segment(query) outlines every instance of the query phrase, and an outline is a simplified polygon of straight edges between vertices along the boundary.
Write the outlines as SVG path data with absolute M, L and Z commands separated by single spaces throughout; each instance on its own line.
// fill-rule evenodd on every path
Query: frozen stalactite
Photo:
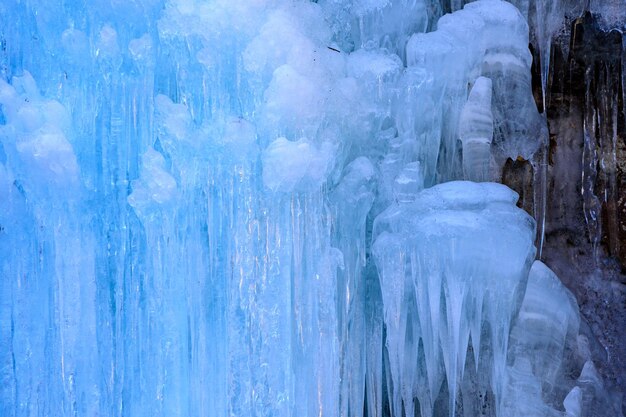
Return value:
M 552 52 L 552 44 L 555 36 L 563 24 L 565 19 L 565 13 L 567 9 L 577 7 L 574 2 L 568 2 L 561 0 L 514 0 L 510 1 L 517 6 L 525 16 L 529 23 L 530 29 L 531 41 L 536 49 L 537 53 L 541 87 L 541 104 L 543 109 L 547 109 L 547 100 L 549 92 L 549 75 L 550 63 Z
M 491 144 L 493 133 L 493 119 L 491 109 L 491 99 L 492 91 L 490 78 L 480 77 L 474 83 L 467 102 L 463 108 L 460 118 L 459 136 L 463 144 L 463 166 L 466 179 L 478 182 L 490 180 L 491 156 Z
M 452 416 L 460 395 L 463 411 L 481 408 L 477 394 L 494 396 L 495 415 L 520 416 L 537 415 L 564 416 L 558 409 L 575 381 L 568 379 L 567 370 L 577 367 L 572 361 L 578 348 L 578 307 L 574 298 L 553 273 L 541 261 L 529 266 L 534 256 L 534 222 L 527 214 L 514 206 L 516 195 L 508 189 L 492 184 L 445 183 L 419 193 L 414 201 L 393 204 L 375 220 L 373 252 L 379 272 L 387 336 L 390 382 L 388 386 L 393 415 L 408 415 L 414 402 L 419 406 L 421 415 L 428 416 L 435 412 L 433 406 L 442 400 L 449 402 L 449 411 Z M 497 248 L 505 242 L 508 255 L 514 248 L 515 258 L 509 258 Z M 498 228 L 498 240 L 486 230 L 490 227 Z M 568 402 L 572 415 L 577 415 L 571 397 Z M 468 389 L 468 380 L 474 380 L 472 389 Z M 473 352 L 471 359 L 466 358 L 469 350 Z
M 534 253 L 533 240 L 534 224 L 526 214 L 514 206 L 516 195 L 506 188 L 493 184 L 480 185 L 460 182 L 439 185 L 420 193 L 414 202 L 391 207 L 376 218 L 374 252 L 381 280 L 391 375 L 393 382 L 391 397 L 394 407 L 413 402 L 413 390 L 403 391 L 406 386 L 415 387 L 422 415 L 428 415 L 440 394 L 440 385 L 446 378 L 450 415 L 454 415 L 458 383 L 462 379 L 468 345 L 471 338 L 476 356 L 487 363 L 492 383 L 491 389 L 501 401 L 506 365 L 507 339 L 516 304 Z M 490 345 L 486 351 L 480 351 L 480 332 L 487 322 L 490 331 L 486 337 Z M 516 253 L 510 257 L 497 249 L 506 239 L 508 254 Z M 489 227 L 499 227 L 499 234 L 487 236 Z M 465 258 L 468 251 L 474 256 Z

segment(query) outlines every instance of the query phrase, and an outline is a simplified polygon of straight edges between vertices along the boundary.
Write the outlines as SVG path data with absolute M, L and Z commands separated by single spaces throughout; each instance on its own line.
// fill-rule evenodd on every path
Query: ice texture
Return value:
M 516 310 L 522 286 L 536 252 L 533 245 L 534 223 L 526 213 L 514 206 L 517 195 L 504 186 L 490 183 L 449 182 L 422 191 L 413 202 L 391 207 L 377 217 L 374 227 L 375 242 L 373 248 L 381 281 L 392 387 L 391 397 L 396 408 L 393 415 L 401 415 L 403 404 L 407 415 L 413 415 L 413 399 L 416 394 L 422 416 L 431 416 L 444 379 L 447 383 L 450 414 L 454 415 L 459 384 L 463 377 L 468 349 L 471 342 L 477 367 L 485 360 L 492 383 L 491 387 L 498 400 L 502 392 L 501 382 L 505 375 L 509 327 Z M 489 347 L 481 350 L 481 342 Z M 484 334 L 483 327 L 490 329 Z
M 0 380 L 0 416 L 279 417 L 584 416 L 589 410 L 612 407 L 579 328 L 578 306 L 548 267 L 535 260 L 536 220 L 517 206 L 518 194 L 494 182 L 507 158 L 532 158 L 541 151 L 546 127 L 531 94 L 528 12 L 502 0 L 457 1 L 405 0 L 144 0 L 140 1 L 10 0 L 0 3 Z
M 477 78 L 461 113 L 459 124 L 459 136 L 463 145 L 463 166 L 465 178 L 477 182 L 490 180 L 491 156 L 491 146 L 493 134 L 493 116 L 491 110 L 492 82 L 488 77 Z

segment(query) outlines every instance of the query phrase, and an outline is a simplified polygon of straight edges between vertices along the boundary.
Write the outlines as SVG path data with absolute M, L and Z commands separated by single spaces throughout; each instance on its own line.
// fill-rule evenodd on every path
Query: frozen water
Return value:
M 493 134 L 493 116 L 491 110 L 492 81 L 485 77 L 480 77 L 475 81 L 467 101 L 461 113 L 459 125 L 459 136 L 463 145 L 463 166 L 466 179 L 474 181 L 486 181 L 490 179 L 491 157 L 491 146 Z
M 413 203 L 391 207 L 377 218 L 374 228 L 375 241 L 373 249 L 380 275 L 387 332 L 390 371 L 393 382 L 393 403 L 397 408 L 394 415 L 401 415 L 401 404 L 413 403 L 413 396 L 417 393 L 422 415 L 431 415 L 443 380 L 447 381 L 451 414 L 454 412 L 458 383 L 463 377 L 468 347 L 472 344 L 476 363 L 487 360 L 494 392 L 501 394 L 500 382 L 505 374 L 506 355 L 510 320 L 517 308 L 517 299 L 535 253 L 533 244 L 534 224 L 527 214 L 515 207 L 516 195 L 504 186 L 489 183 L 483 185 L 467 182 L 450 182 L 422 191 Z M 488 348 L 481 352 L 481 337 L 489 338 Z M 400 392 L 399 387 L 412 386 L 408 392 Z M 481 329 L 485 326 L 491 330 L 485 335 Z M 404 353 L 411 350 L 415 352 L 415 357 Z
M 304 139 L 294 142 L 282 137 L 272 142 L 265 151 L 262 159 L 263 163 L 263 179 L 265 186 L 272 190 L 289 191 L 305 191 L 319 188 L 327 177 L 330 169 L 333 165 L 333 160 L 336 150 L 330 142 L 324 142 L 318 150 Z
M 579 327 L 577 303 L 548 268 L 535 260 L 535 220 L 516 206 L 518 195 L 495 182 L 505 158 L 531 158 L 541 146 L 546 126 L 531 93 L 528 12 L 501 0 L 458 1 L 150 0 L 135 1 L 11 0 L 0 3 L 0 320 L 0 416 L 296 417 L 431 416 L 581 416 L 594 407 L 611 407 Z

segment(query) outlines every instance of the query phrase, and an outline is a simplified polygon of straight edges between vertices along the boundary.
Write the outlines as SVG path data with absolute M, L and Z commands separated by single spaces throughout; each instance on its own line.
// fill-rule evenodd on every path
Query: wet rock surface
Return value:
M 626 62 L 626 49 L 624 31 L 617 28 L 609 30 L 602 24 L 606 19 L 586 11 L 582 16 L 569 19 L 552 42 L 546 98 L 546 115 L 549 128 L 547 155 L 545 210 L 545 233 L 541 258 L 574 293 L 580 306 L 583 319 L 582 328 L 586 328 L 595 362 L 613 396 L 612 401 L 621 402 L 625 411 L 626 363 L 626 120 L 624 81 Z M 520 206 L 540 218 L 541 195 L 536 178 L 542 162 L 536 157 L 534 161 L 510 160 L 505 164 L 502 181 L 520 193 Z M 539 54 L 534 52 L 533 85 L 538 108 L 543 108 Z M 531 45 L 533 52 L 539 49 Z

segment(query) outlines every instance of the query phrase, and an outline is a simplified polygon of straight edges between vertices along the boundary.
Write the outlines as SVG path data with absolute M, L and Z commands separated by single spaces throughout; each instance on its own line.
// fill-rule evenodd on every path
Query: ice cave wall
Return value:
M 91 2 L 11 1 L 0 3 L 1 63 L 0 198 L 0 412 L 8 416 L 296 416 L 429 415 L 544 416 L 619 415 L 624 373 L 624 276 L 618 263 L 623 261 L 624 25 L 624 2 L 512 1 L 483 0 L 464 6 L 464 1 L 192 1 L 96 1 Z M 446 181 L 463 179 L 503 182 L 519 192 L 521 210 L 516 208 L 517 195 L 501 185 Z M 535 254 L 539 255 L 573 291 L 581 304 L 582 322 L 574 298 Z

